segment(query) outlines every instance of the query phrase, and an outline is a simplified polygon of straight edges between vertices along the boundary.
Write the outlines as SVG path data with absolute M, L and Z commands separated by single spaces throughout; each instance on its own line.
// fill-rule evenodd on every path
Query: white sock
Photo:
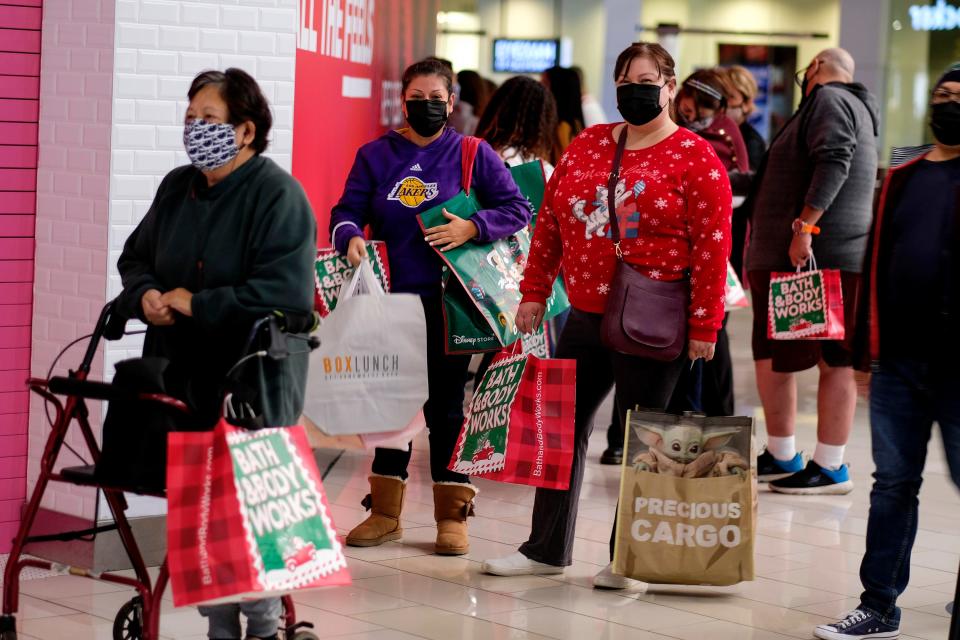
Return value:
M 816 447 L 813 459 L 820 467 L 831 470 L 838 470 L 843 464 L 843 458 L 845 449 L 845 445 L 830 445 L 822 443 L 818 441 Z
M 782 461 L 788 461 L 793 460 L 796 455 L 796 449 L 795 436 L 780 437 L 768 436 L 767 449 L 775 459 Z

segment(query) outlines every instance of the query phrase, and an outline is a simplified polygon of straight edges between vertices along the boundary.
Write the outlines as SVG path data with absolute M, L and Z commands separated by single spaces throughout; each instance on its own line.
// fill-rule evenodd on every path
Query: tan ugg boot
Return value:
M 453 483 L 436 483 L 434 487 L 435 518 L 437 523 L 437 537 L 435 545 L 435 553 L 441 555 L 462 555 L 469 552 L 469 544 L 467 518 L 474 515 L 474 498 L 478 492 L 476 488 L 469 484 Z
M 398 477 L 383 476 L 374 474 L 369 477 L 371 492 L 364 499 L 362 503 L 370 513 L 368 518 L 351 530 L 346 539 L 346 544 L 350 546 L 364 547 L 377 546 L 385 542 L 399 539 L 403 536 L 399 518 L 402 510 L 406 482 Z

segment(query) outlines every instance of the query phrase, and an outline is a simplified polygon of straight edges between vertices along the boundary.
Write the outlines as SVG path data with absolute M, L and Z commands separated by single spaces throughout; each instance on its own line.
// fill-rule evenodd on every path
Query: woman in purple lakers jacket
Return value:
M 441 261 L 434 249 L 448 250 L 469 242 L 486 243 L 509 236 L 529 224 L 530 212 L 503 161 L 485 142 L 480 145 L 473 168 L 472 183 L 483 209 L 467 220 L 445 212 L 449 223 L 422 232 L 416 216 L 456 195 L 461 189 L 461 144 L 464 137 L 445 125 L 454 103 L 452 72 L 440 62 L 425 60 L 406 68 L 402 80 L 403 111 L 410 127 L 389 132 L 359 149 L 339 203 L 333 209 L 330 226 L 334 246 L 356 266 L 366 255 L 363 228 L 370 225 L 374 239 L 385 241 L 390 265 L 392 291 L 419 294 L 424 304 L 427 329 L 429 396 L 424 409 L 430 444 L 430 461 L 438 534 L 435 549 L 441 555 L 460 555 L 469 552 L 466 518 L 471 515 L 476 492 L 467 477 L 447 470 L 463 419 L 462 409 L 469 356 L 447 356 L 441 297 Z M 371 492 L 363 502 L 372 514 L 350 532 L 345 542 L 353 546 L 375 546 L 401 537 L 400 519 L 411 450 L 376 449 L 370 480 Z

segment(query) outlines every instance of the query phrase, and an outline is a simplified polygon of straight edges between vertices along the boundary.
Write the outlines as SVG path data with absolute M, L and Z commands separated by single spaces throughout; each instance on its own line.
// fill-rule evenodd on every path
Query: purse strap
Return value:
M 625 148 L 628 130 L 628 126 L 625 122 L 618 138 L 617 148 L 614 156 L 613 163 L 608 182 L 608 204 L 609 222 L 617 256 L 619 260 L 623 261 L 623 254 L 621 248 L 621 237 L 618 219 L 616 212 L 616 187 L 619 180 L 622 158 Z

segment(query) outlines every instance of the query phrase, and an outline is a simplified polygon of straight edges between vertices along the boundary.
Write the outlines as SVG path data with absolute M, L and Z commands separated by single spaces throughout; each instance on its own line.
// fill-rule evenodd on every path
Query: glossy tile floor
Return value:
M 854 608 L 861 588 L 857 574 L 864 541 L 872 465 L 865 407 L 860 407 L 848 455 L 857 489 L 843 497 L 793 497 L 761 492 L 756 581 L 727 588 L 656 587 L 623 593 L 593 591 L 590 578 L 607 563 L 607 543 L 617 491 L 618 470 L 595 463 L 605 444 L 606 406 L 598 415 L 580 507 L 574 565 L 563 576 L 507 578 L 482 575 L 479 570 L 481 560 L 510 553 L 527 536 L 533 491 L 525 487 L 479 481 L 478 517 L 470 521 L 472 553 L 459 559 L 431 555 L 434 533 L 431 490 L 422 436 L 417 442 L 404 517 L 404 541 L 368 549 L 347 548 L 354 582 L 351 587 L 308 592 L 295 597 L 300 616 L 315 623 L 321 637 L 349 640 L 580 638 L 647 640 L 659 639 L 762 640 L 811 637 L 812 627 Z M 910 587 L 903 597 L 903 638 L 946 639 L 949 622 L 944 606 L 952 597 L 960 554 L 958 494 L 948 478 L 939 441 L 934 438 L 921 497 L 921 527 L 913 557 Z M 114 614 L 132 594 L 113 586 L 61 575 L 22 582 L 21 638 L 48 640 L 110 639 Z M 336 524 L 343 533 L 365 516 L 359 502 L 367 491 L 368 455 L 348 453 L 335 465 L 326 482 Z M 761 444 L 763 431 L 748 351 L 748 314 L 738 313 L 731 324 L 740 410 L 757 416 Z M 193 609 L 176 610 L 169 601 L 161 629 L 165 639 L 198 640 L 205 638 L 205 623 Z M 805 376 L 802 380 L 799 444 L 812 453 L 815 431 L 813 378 Z M 325 463 L 329 452 L 320 452 L 318 459 Z

